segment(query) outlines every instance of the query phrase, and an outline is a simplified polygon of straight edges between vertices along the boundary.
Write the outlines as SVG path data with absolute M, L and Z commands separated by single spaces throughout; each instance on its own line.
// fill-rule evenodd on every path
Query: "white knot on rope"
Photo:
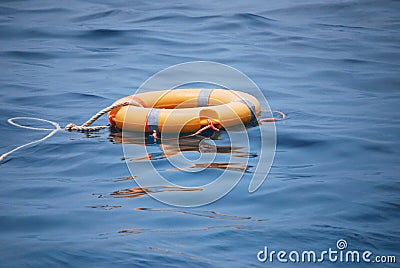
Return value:
M 98 131 L 98 130 L 107 128 L 109 127 L 108 125 L 104 126 L 91 126 L 96 120 L 106 113 L 107 113 L 116 108 L 129 105 L 141 107 L 144 107 L 140 103 L 134 100 L 113 104 L 103 109 L 93 116 L 83 124 L 79 126 L 73 123 L 70 123 L 66 125 L 64 129 L 67 131 L 88 132 Z

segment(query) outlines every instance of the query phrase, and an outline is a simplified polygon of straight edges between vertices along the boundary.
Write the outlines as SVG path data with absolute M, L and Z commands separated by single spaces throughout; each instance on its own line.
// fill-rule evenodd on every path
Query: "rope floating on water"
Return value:
M 43 131 L 52 131 L 42 138 L 22 145 L 15 148 L 5 153 L 0 156 L 0 163 L 9 155 L 25 147 L 32 145 L 37 144 L 51 137 L 63 128 L 56 122 L 44 119 L 31 117 L 14 117 L 9 119 L 8 118 L 8 123 L 15 126 L 27 129 Z M 134 100 L 130 100 L 130 101 L 119 103 L 114 104 L 107 107 L 98 112 L 83 124 L 79 126 L 73 123 L 66 125 L 64 129 L 66 131 L 90 132 L 97 131 L 101 129 L 105 129 L 110 126 L 91 126 L 95 121 L 103 115 L 116 108 L 129 105 L 143 107 L 143 105 L 138 102 Z M 14 121 L 16 120 L 32 120 L 44 122 L 48 123 L 54 126 L 54 128 L 48 128 L 32 127 L 19 124 Z M 184 136 L 180 138 L 186 138 L 196 136 L 209 129 L 216 131 L 221 131 L 216 127 L 215 127 L 210 119 L 207 120 L 208 124 L 200 129 L 196 132 L 192 134 Z M 266 111 L 269 112 L 281 114 L 280 118 L 276 117 L 266 118 L 258 120 L 259 123 L 266 122 L 273 122 L 282 120 L 286 118 L 286 114 L 280 111 L 275 110 L 273 111 Z M 155 132 L 151 135 L 156 139 L 160 139 L 157 132 Z
M 277 113 L 282 117 L 278 118 L 280 117 L 273 117 L 261 119 L 258 120 L 259 123 L 268 122 L 272 122 L 284 120 L 287 116 L 286 114 L 278 110 L 271 110 L 273 111 L 267 110 L 262 111 L 265 112 L 269 112 L 273 114 L 273 113 Z
M 116 108 L 129 105 L 141 107 L 144 107 L 140 103 L 134 100 L 133 100 L 125 102 L 119 103 L 117 103 L 109 106 L 103 109 L 93 116 L 83 124 L 80 126 L 75 125 L 77 124 L 72 123 L 68 124 L 64 129 L 67 131 L 90 132 L 95 131 L 102 129 L 108 128 L 110 126 L 91 126 L 96 120 L 106 113 Z
M 57 132 L 62 129 L 58 123 L 52 121 L 39 118 L 27 117 L 16 117 L 8 119 L 8 122 L 13 125 L 16 126 L 23 128 L 34 130 L 45 131 L 51 131 L 49 134 L 42 138 L 38 140 L 24 144 L 13 149 L 8 152 L 1 155 L 0 158 L 0 162 L 4 160 L 6 157 L 14 152 L 19 150 L 23 148 L 43 141 L 53 136 Z M 25 126 L 14 122 L 14 120 L 21 120 L 19 119 L 26 120 L 34 120 L 48 123 L 53 125 L 55 128 L 51 129 L 47 128 L 40 128 Z
M 14 117 L 9 119 L 8 118 L 8 123 L 15 126 L 27 129 L 43 131 L 51 131 L 49 134 L 42 138 L 22 145 L 15 148 L 5 153 L 0 156 L 0 163 L 9 155 L 25 147 L 39 143 L 51 137 L 63 128 L 56 122 L 44 119 L 31 117 Z M 141 104 L 133 100 L 127 102 L 119 103 L 111 105 L 103 109 L 93 116 L 83 124 L 81 126 L 71 123 L 66 126 L 64 130 L 68 131 L 89 132 L 98 131 L 98 130 L 107 128 L 110 126 L 91 126 L 96 120 L 106 113 L 116 108 L 129 105 L 143 107 Z M 56 128 L 48 128 L 32 127 L 19 124 L 14 121 L 16 120 L 32 120 L 44 122 L 48 123 L 54 126 Z

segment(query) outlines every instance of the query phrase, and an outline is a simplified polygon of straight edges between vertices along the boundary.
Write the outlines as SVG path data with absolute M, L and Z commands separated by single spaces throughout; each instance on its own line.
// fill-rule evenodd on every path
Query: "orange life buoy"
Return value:
M 108 113 L 109 120 L 112 125 L 119 129 L 143 132 L 151 132 L 176 133 L 195 132 L 210 123 L 219 128 L 227 127 L 249 122 L 259 116 L 260 112 L 260 103 L 254 96 L 240 91 L 220 89 L 178 89 L 174 90 L 165 90 L 141 93 L 125 97 L 115 103 L 134 101 L 142 105 L 142 107 L 132 106 L 125 106 L 116 108 Z

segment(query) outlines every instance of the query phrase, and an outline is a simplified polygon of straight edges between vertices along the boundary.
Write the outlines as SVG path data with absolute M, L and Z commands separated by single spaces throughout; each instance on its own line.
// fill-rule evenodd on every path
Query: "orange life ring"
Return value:
M 178 89 L 174 90 L 165 90 L 141 93 L 125 97 L 114 103 L 128 102 L 133 100 L 142 105 L 144 107 L 130 106 L 117 107 L 108 113 L 110 123 L 115 127 L 120 129 L 143 132 L 152 132 L 154 131 L 166 133 L 182 133 L 195 132 L 208 124 L 210 119 L 215 127 L 222 128 L 237 125 L 243 123 L 247 123 L 259 116 L 260 112 L 260 103 L 254 96 L 240 91 L 220 89 Z

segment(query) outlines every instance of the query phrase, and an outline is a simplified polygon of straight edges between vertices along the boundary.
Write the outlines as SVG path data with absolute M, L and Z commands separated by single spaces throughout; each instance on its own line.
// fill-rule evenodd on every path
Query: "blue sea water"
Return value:
M 0 154 L 19 145 L 43 137 L 44 132 L 21 129 L 7 123 L 8 117 L 31 116 L 57 121 L 63 126 L 70 122 L 81 123 L 102 108 L 122 97 L 131 94 L 151 75 L 172 65 L 190 61 L 213 61 L 229 65 L 245 73 L 261 88 L 271 107 L 287 113 L 288 119 L 277 123 L 277 150 L 270 174 L 257 192 L 250 194 L 246 177 L 225 197 L 211 204 L 195 208 L 170 207 L 155 200 L 139 189 L 123 160 L 122 146 L 109 129 L 92 134 L 61 132 L 37 146 L 15 152 L 0 164 L 0 266 L 5 267 L 177 267 L 250 267 L 254 266 L 335 267 L 365 267 L 366 264 L 325 262 L 317 264 L 299 263 L 259 262 L 256 254 L 266 246 L 271 250 L 313 250 L 320 252 L 329 248 L 336 249 L 336 240 L 346 239 L 349 250 L 368 250 L 377 255 L 396 255 L 398 264 L 368 264 L 372 267 L 397 267 L 400 260 L 399 104 L 400 96 L 400 1 L 324 1 L 320 0 L 298 1 L 165 1 L 5 1 L 0 1 Z M 199 178 L 187 176 L 188 183 Z

